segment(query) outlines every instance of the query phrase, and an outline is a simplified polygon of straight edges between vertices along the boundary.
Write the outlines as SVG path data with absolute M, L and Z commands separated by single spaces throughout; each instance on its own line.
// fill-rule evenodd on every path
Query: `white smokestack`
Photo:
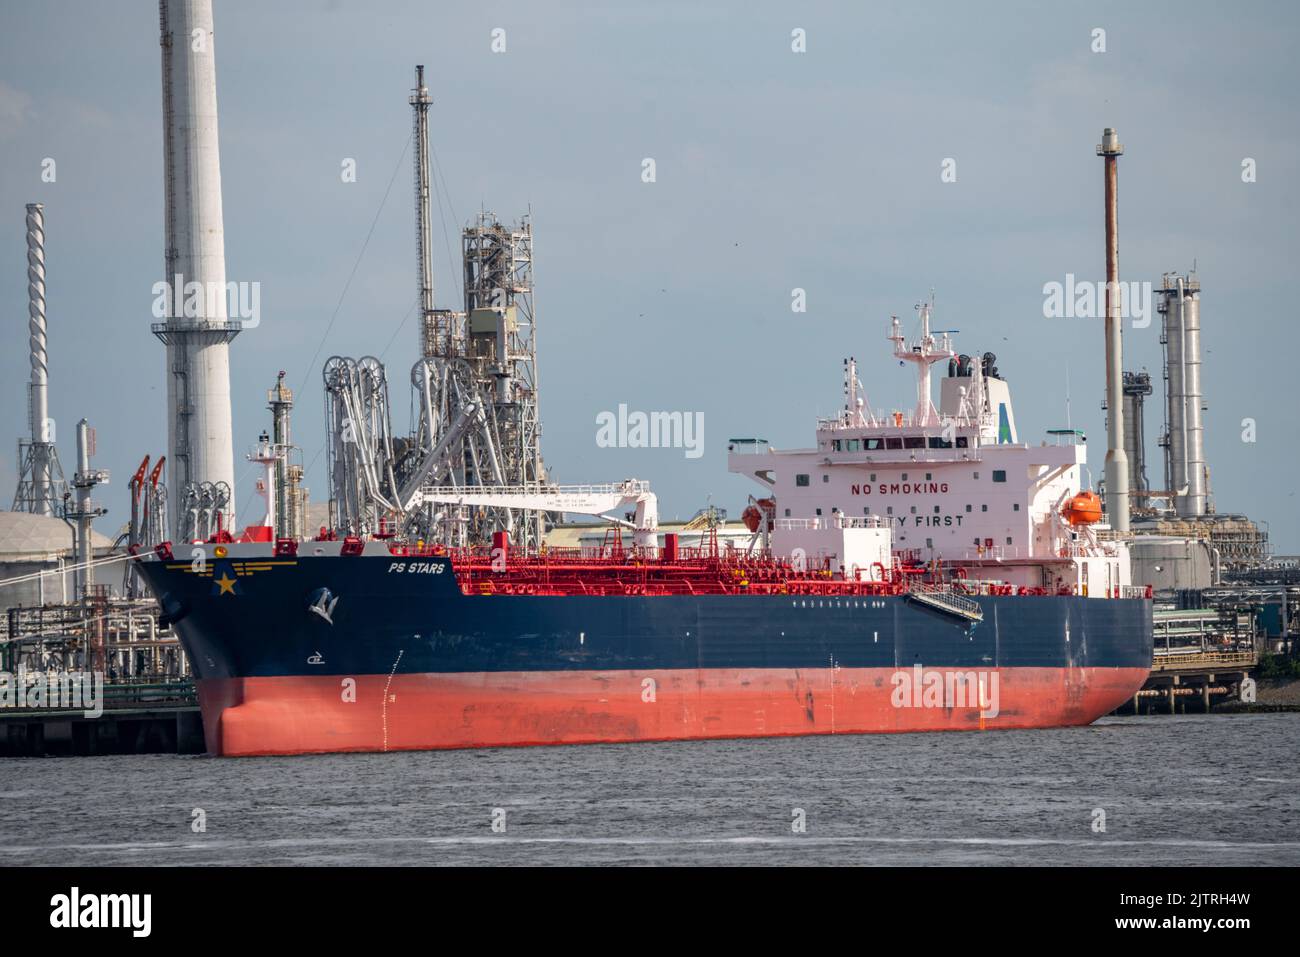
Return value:
M 45 515 L 53 515 L 51 464 L 48 459 L 48 444 L 51 440 L 48 430 L 48 372 L 45 303 L 44 226 L 43 205 L 34 203 L 26 205 L 26 223 L 29 305 L 30 412 L 30 429 L 32 448 L 31 486 L 35 513 Z
M 167 346 L 169 481 L 173 540 L 206 533 L 187 526 L 194 513 L 186 507 L 187 491 L 210 482 L 217 490 L 217 509 L 224 511 L 223 526 L 234 529 L 233 487 L 234 483 L 228 344 L 241 327 L 227 315 L 223 220 L 219 159 L 212 0 L 160 0 L 164 124 L 166 280 L 170 291 L 165 323 L 155 325 L 154 331 Z M 200 313 L 184 308 L 193 291 L 199 291 Z
M 45 281 L 45 235 L 43 205 L 38 203 L 26 204 L 27 271 L 29 303 L 29 418 L 30 440 L 19 442 L 20 468 L 12 509 L 48 516 L 58 515 L 62 508 L 62 496 L 66 486 L 54 441 L 54 431 L 48 408 L 48 368 Z

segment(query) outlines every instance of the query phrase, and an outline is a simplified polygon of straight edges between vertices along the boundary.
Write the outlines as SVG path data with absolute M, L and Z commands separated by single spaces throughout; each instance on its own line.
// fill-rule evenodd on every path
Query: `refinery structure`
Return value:
M 431 250 L 432 240 L 428 112 L 432 100 L 424 80 L 424 66 L 418 66 L 412 95 L 417 269 L 420 311 L 419 358 L 411 370 L 410 385 L 416 418 L 411 435 L 395 436 L 391 422 L 387 372 L 374 357 L 332 357 L 324 365 L 331 528 L 356 536 L 388 529 L 453 546 L 490 539 L 493 532 L 504 531 L 523 547 L 540 545 L 545 527 L 543 510 L 492 504 L 469 505 L 465 496 L 506 488 L 518 494 L 543 494 L 547 488 L 540 447 L 537 360 L 537 324 L 533 301 L 533 233 L 527 217 L 508 227 L 484 211 L 462 232 L 463 310 L 439 309 L 435 306 Z
M 256 468 L 263 515 L 237 516 L 230 383 L 231 346 L 243 324 L 228 309 L 217 114 L 215 38 L 210 0 L 160 0 L 163 158 L 163 272 L 168 310 L 150 329 L 163 347 L 167 430 L 165 448 L 148 450 L 113 508 L 98 498 L 111 476 L 94 466 L 95 432 L 86 418 L 77 425 L 75 471 L 65 478 L 49 413 L 50 371 L 46 298 L 45 206 L 25 206 L 29 429 L 18 440 L 17 488 L 10 513 L 0 515 L 0 669 L 93 667 L 164 699 L 192 703 L 186 655 L 128 557 L 170 543 L 183 556 L 182 543 L 394 539 L 451 549 L 505 543 L 529 552 L 570 539 L 598 550 L 637 548 L 652 556 L 667 543 L 648 484 L 629 478 L 602 485 L 562 486 L 553 483 L 542 458 L 532 221 L 529 214 L 507 223 L 482 210 L 460 232 L 459 308 L 438 307 L 432 267 L 430 92 L 418 65 L 412 92 L 417 357 L 405 384 L 373 356 L 328 358 L 320 368 L 326 427 L 326 488 L 314 512 L 291 422 L 296 397 L 281 374 L 266 395 L 269 426 L 246 457 Z M 1066 556 L 1072 573 L 1118 588 L 1150 586 L 1168 610 L 1167 633 L 1184 619 L 1198 621 L 1201 652 L 1248 608 L 1279 608 L 1278 624 L 1250 636 L 1290 640 L 1300 602 L 1300 570 L 1273 567 L 1266 529 L 1244 515 L 1216 510 L 1205 447 L 1199 278 L 1194 270 L 1163 275 L 1158 289 L 1163 359 L 1161 376 L 1125 369 L 1119 296 L 1107 295 L 1105 321 L 1107 445 L 1101 495 L 1105 520 L 1087 528 L 1073 527 L 1061 495 L 1081 460 L 1070 447 L 1036 454 L 1054 478 L 1034 487 L 1030 499 L 1052 540 L 1033 541 L 1034 524 L 1004 540 L 984 531 L 958 542 L 976 564 L 1023 549 L 1040 566 L 1044 555 Z M 918 365 L 918 406 L 907 413 L 877 413 L 865 406 L 854 360 L 845 360 L 845 413 L 819 424 L 818 458 L 849 451 L 850 431 L 937 427 L 952 418 L 962 439 L 1013 461 L 1016 424 L 988 418 L 1007 388 L 992 360 L 958 356 L 941 333 L 931 334 L 925 309 L 922 339 L 909 343 L 895 321 L 889 332 L 899 359 Z M 770 547 L 770 535 L 803 535 L 765 498 L 751 497 L 744 528 L 727 526 L 722 512 L 708 508 L 682 529 L 715 549 L 752 552 Z M 1107 128 L 1102 139 L 1106 274 L 1110 291 L 1119 281 L 1118 135 Z M 733 465 L 762 480 L 763 462 L 781 454 L 733 439 Z M 1160 404 L 1159 462 L 1148 465 L 1147 399 Z M 930 403 L 929 365 L 950 360 L 938 407 Z M 409 395 L 412 421 L 404 431 L 393 423 L 393 389 Z M 781 492 L 784 505 L 810 493 L 793 484 Z M 961 464 L 968 458 L 955 447 L 936 458 Z M 908 546 L 934 550 L 935 535 L 922 535 Z M 1115 562 L 1124 549 L 1132 558 L 1131 575 Z M 587 516 L 594 525 L 566 524 L 565 516 Z M 121 532 L 104 537 L 105 513 Z

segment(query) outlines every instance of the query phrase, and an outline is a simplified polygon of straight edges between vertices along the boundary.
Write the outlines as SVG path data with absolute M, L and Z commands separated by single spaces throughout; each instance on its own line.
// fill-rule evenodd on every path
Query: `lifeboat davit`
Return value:
M 1097 523 L 1102 519 L 1102 505 L 1100 497 L 1096 493 L 1089 491 L 1085 491 L 1073 496 L 1066 504 L 1062 513 L 1070 525 L 1074 526 Z

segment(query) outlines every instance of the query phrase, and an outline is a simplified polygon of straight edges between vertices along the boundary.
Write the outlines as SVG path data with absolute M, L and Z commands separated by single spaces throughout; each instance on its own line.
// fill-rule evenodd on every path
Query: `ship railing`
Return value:
M 994 545 L 990 546 L 967 547 L 962 553 L 962 559 L 970 561 L 979 560 L 1000 560 L 1026 558 L 1033 557 L 1027 549 L 1023 549 L 1019 546 Z
M 1160 655 L 1158 651 L 1153 657 L 1153 671 L 1178 670 L 1201 667 L 1231 668 L 1242 667 L 1252 667 L 1258 663 L 1258 656 L 1254 651 L 1238 652 L 1203 652 L 1198 654 Z
M 643 480 L 629 480 L 615 483 L 572 485 L 555 485 L 544 483 L 521 485 L 429 486 L 434 491 L 444 497 L 462 495 L 469 496 L 487 493 L 499 495 L 523 495 L 556 494 L 574 496 L 595 496 L 617 494 L 642 494 L 650 491 L 650 482 Z
M 775 528 L 783 530 L 817 530 L 853 528 L 877 528 L 884 527 L 886 523 L 881 516 L 849 516 L 837 512 L 834 516 L 822 516 L 798 519 L 792 518 L 780 518 L 775 521 Z
M 1092 546 L 1084 542 L 1072 541 L 1061 546 L 1060 551 L 1061 557 L 1077 558 L 1093 556 L 1097 550 Z
M 981 448 L 977 445 L 969 448 L 878 449 L 864 450 L 836 450 L 824 447 L 817 450 L 830 457 L 832 463 L 845 464 L 936 463 L 982 462 Z
M 1071 558 L 1117 557 L 1120 551 L 1115 542 L 1100 541 L 1095 545 L 1084 542 L 1069 542 L 1062 545 L 1057 550 L 1056 557 Z
M 901 429 L 924 429 L 935 436 L 940 436 L 949 423 L 948 419 L 931 420 L 923 422 L 916 417 L 914 412 L 887 411 L 880 409 L 870 411 L 863 409 L 861 418 L 849 412 L 844 412 L 832 417 L 817 417 L 817 429 L 829 431 L 850 431 L 864 429 L 896 430 Z M 981 424 L 978 419 L 965 415 L 952 416 L 950 420 L 958 430 L 978 429 Z
M 1051 429 L 1046 433 L 1054 437 L 1054 445 L 1059 446 L 1074 446 L 1086 443 L 1086 437 L 1082 430 L 1066 429 Z
M 1146 586 L 1134 585 L 1124 585 L 1120 587 L 1120 597 L 1127 599 L 1136 599 L 1148 597 L 1148 590 Z
M 834 517 L 834 525 L 838 528 L 882 528 L 886 523 L 880 516 L 849 516 L 838 512 Z

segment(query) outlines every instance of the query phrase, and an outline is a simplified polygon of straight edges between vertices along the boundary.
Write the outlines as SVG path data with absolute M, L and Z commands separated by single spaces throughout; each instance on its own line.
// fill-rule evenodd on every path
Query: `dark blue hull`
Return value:
M 789 686 L 820 682 L 853 681 L 853 721 L 842 730 L 904 730 L 962 725 L 975 714 L 947 715 L 945 725 L 919 713 L 900 723 L 912 700 L 898 706 L 898 683 L 936 669 L 997 681 L 1020 694 L 1013 719 L 1003 707 L 997 727 L 1089 722 L 1135 692 L 1150 669 L 1152 650 L 1151 602 L 1145 600 L 1044 596 L 977 598 L 984 619 L 977 623 L 900 596 L 837 598 L 783 595 L 625 596 L 464 595 L 447 559 L 427 559 L 414 573 L 387 558 L 357 556 L 218 562 L 198 573 L 187 563 L 143 562 L 142 571 L 180 635 L 205 694 L 205 717 L 218 723 L 255 697 L 282 722 L 305 708 L 319 720 L 351 722 L 360 709 L 333 709 L 333 700 L 361 683 L 383 699 L 383 748 L 388 747 L 390 710 L 401 687 L 404 704 L 417 698 L 425 703 L 408 721 L 459 707 L 449 718 L 457 728 L 475 725 L 484 709 L 510 709 L 515 724 L 463 740 L 441 726 L 416 733 L 414 748 L 575 740 L 629 740 L 764 733 L 774 719 L 783 728 L 769 733 L 818 733 L 825 718 L 810 717 L 807 731 L 789 730 L 781 713 Z M 644 711 L 629 703 L 631 720 L 613 714 L 621 705 L 600 691 L 588 702 L 588 685 L 633 696 L 662 685 L 681 685 L 684 710 L 675 723 L 657 716 L 653 732 L 642 729 Z M 528 714 L 589 714 L 593 702 L 609 712 L 609 726 L 576 734 L 529 724 Z M 219 744 L 213 751 L 243 753 L 350 749 L 317 741 L 261 748 L 247 740 L 272 734 L 257 718 L 239 750 Z M 898 715 L 879 710 L 892 691 Z M 712 726 L 702 716 L 712 707 L 719 713 Z

